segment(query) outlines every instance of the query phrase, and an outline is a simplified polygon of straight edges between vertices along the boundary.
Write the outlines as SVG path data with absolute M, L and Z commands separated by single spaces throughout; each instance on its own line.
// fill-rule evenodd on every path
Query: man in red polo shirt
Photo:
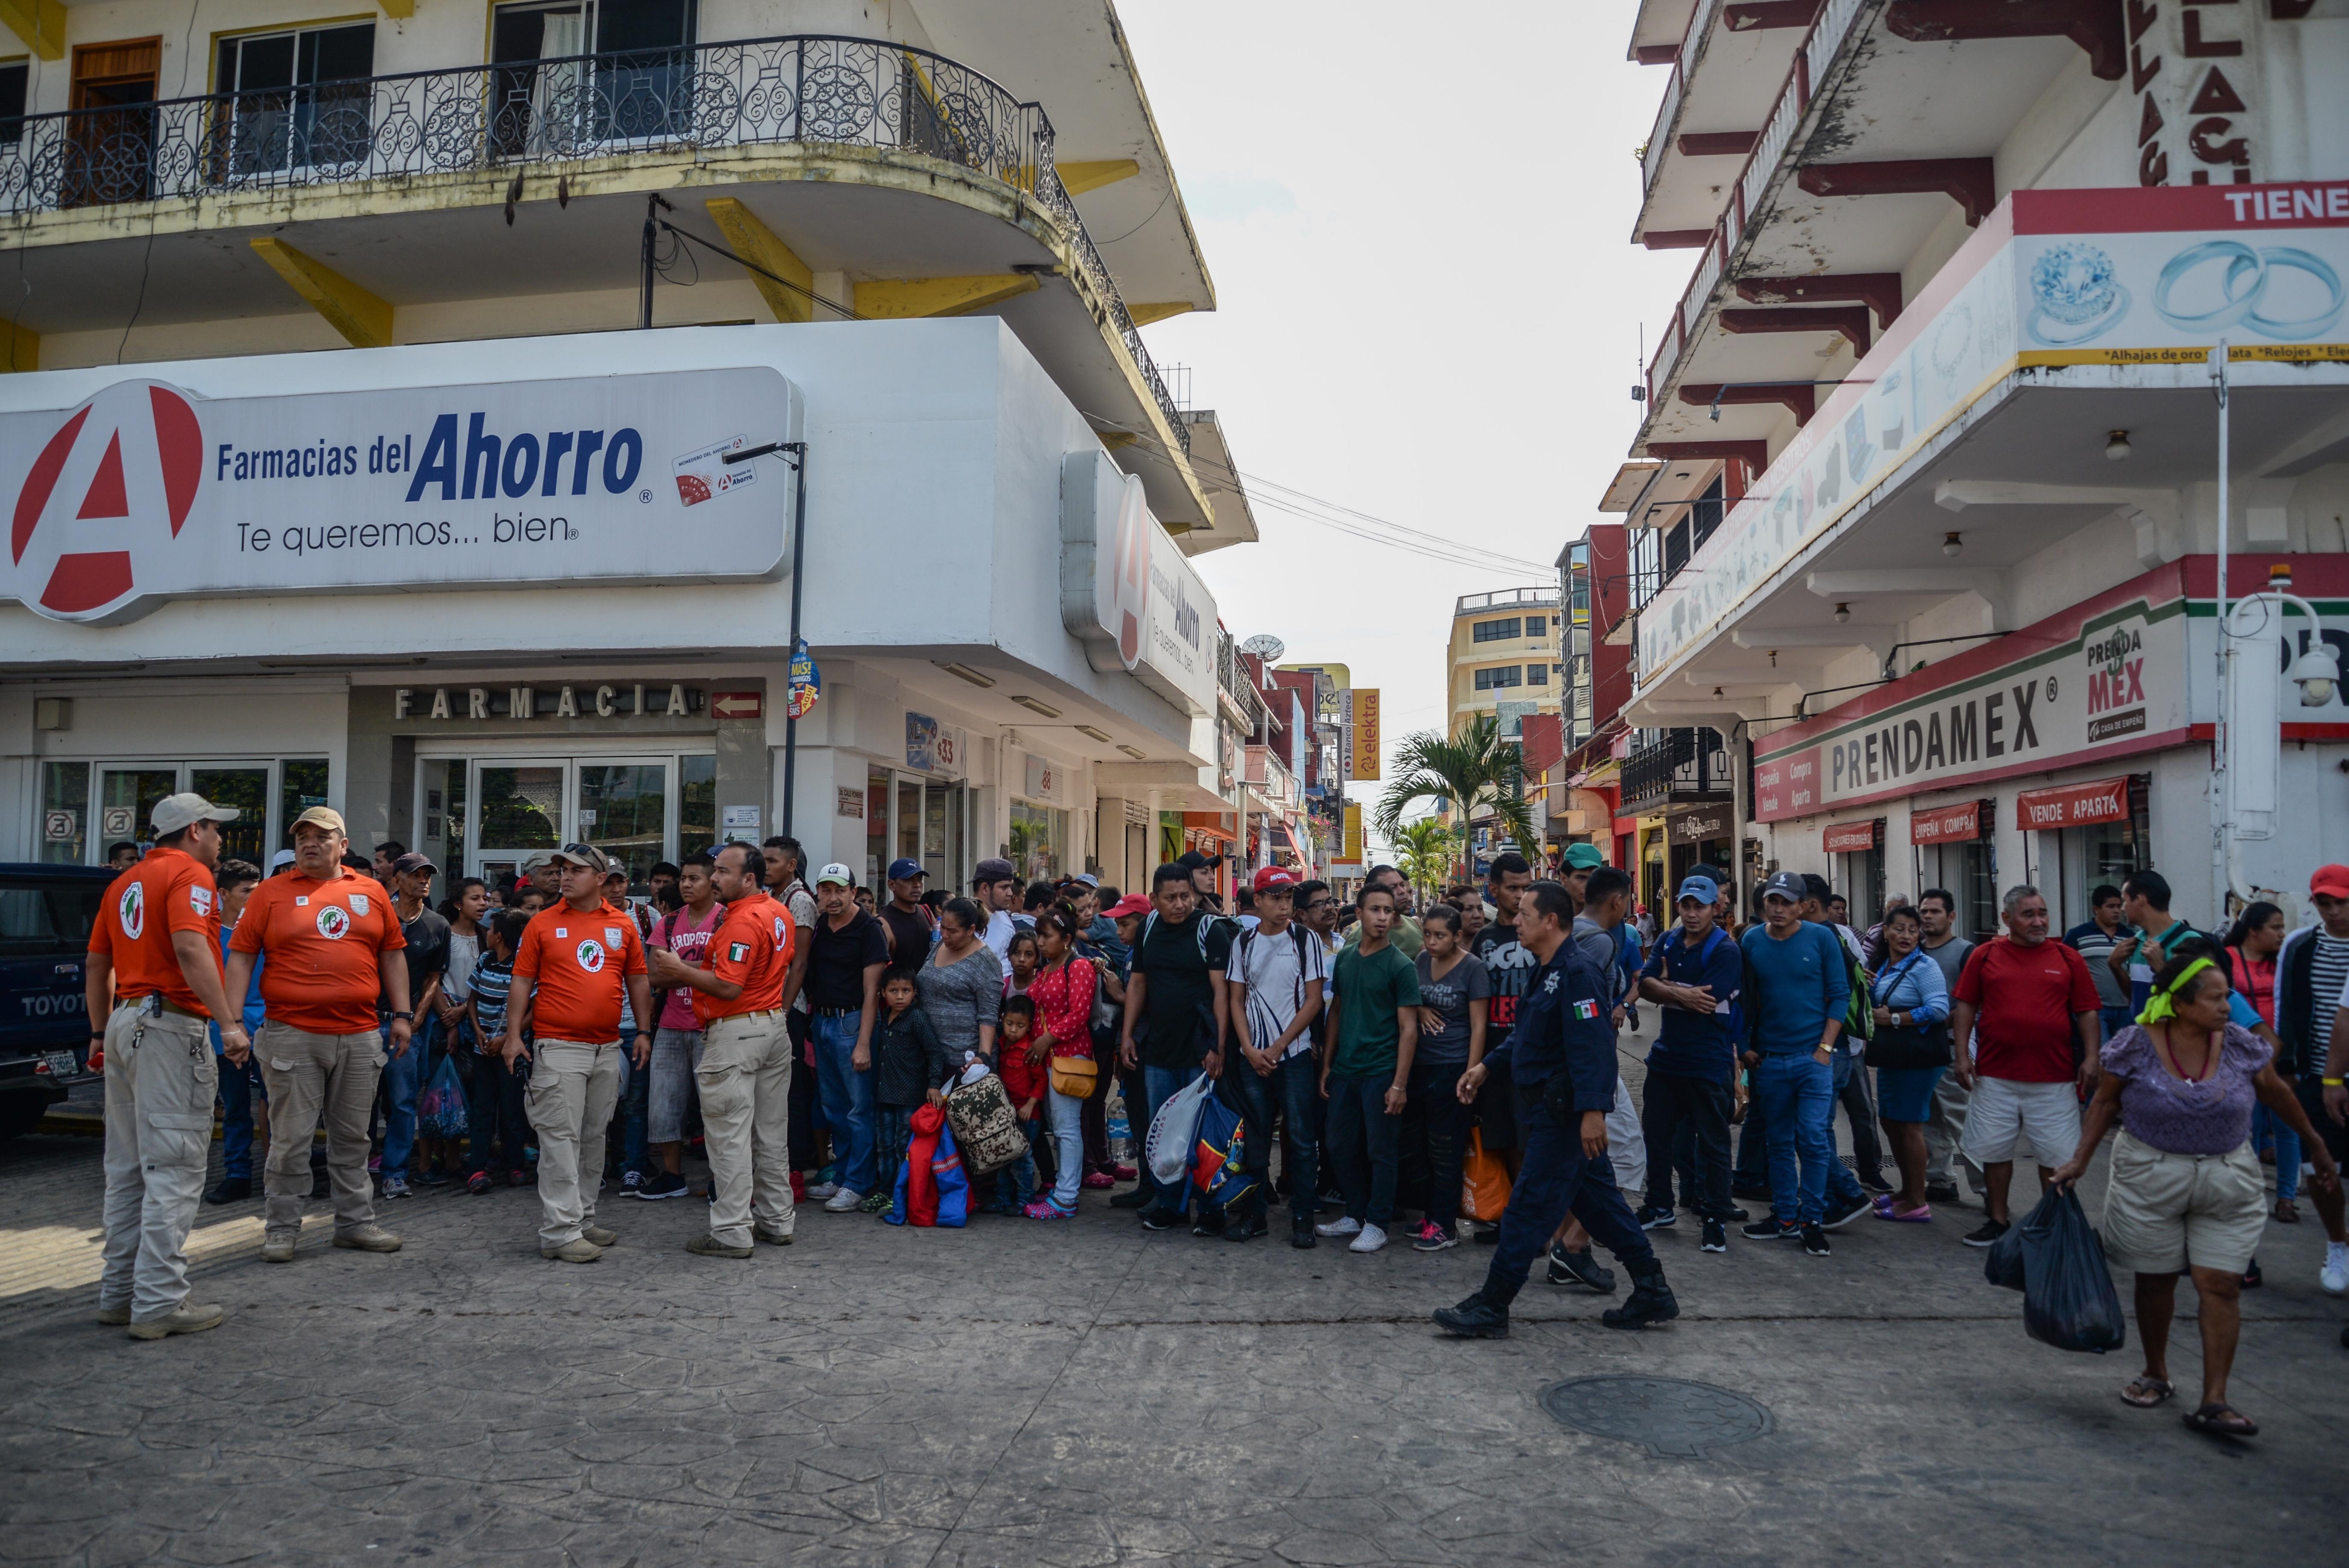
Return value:
M 616 1232 L 595 1224 L 596 1190 L 604 1169 L 606 1132 L 617 1097 L 623 997 L 637 1024 L 632 1044 L 633 1064 L 641 1070 L 649 1060 L 653 1013 L 645 950 L 632 918 L 606 901 L 602 891 L 609 859 L 595 846 L 574 842 L 549 857 L 559 875 L 562 901 L 539 912 L 527 927 L 514 961 L 503 1054 L 508 1066 L 533 1060 L 526 1110 L 539 1137 L 538 1188 L 542 1201 L 541 1257 L 572 1262 L 592 1262 L 618 1240 Z
M 706 949 L 712 968 L 691 967 L 666 951 L 654 954 L 657 977 L 664 988 L 690 988 L 706 1042 L 697 1075 L 713 1191 L 709 1234 L 691 1238 L 686 1250 L 702 1256 L 749 1258 L 754 1240 L 788 1246 L 795 1228 L 788 1144 L 792 1049 L 781 1012 L 784 981 L 794 959 L 795 929 L 790 912 L 760 887 L 761 862 L 749 846 L 735 844 L 719 850 L 711 878 L 728 913 Z
M 293 826 L 295 864 L 290 873 L 264 879 L 251 896 L 231 937 L 227 994 L 247 997 L 256 956 L 264 957 L 261 988 L 268 1017 L 256 1045 L 272 1111 L 272 1141 L 264 1175 L 264 1262 L 292 1262 L 312 1184 L 310 1156 L 314 1131 L 325 1121 L 338 1249 L 398 1251 L 401 1240 L 376 1225 L 367 1168 L 369 1116 L 386 1060 L 409 1049 L 412 1022 L 405 960 L 386 960 L 407 944 L 389 894 L 378 880 L 342 865 L 349 845 L 343 817 L 319 805 L 304 811 Z
M 191 793 L 159 801 L 151 815 L 156 847 L 110 884 L 93 926 L 85 967 L 87 1016 L 103 1021 L 105 1103 L 104 1228 L 98 1322 L 128 1325 L 131 1337 L 148 1340 L 216 1327 L 224 1315 L 218 1304 L 189 1305 L 184 1244 L 201 1194 L 209 1152 L 217 1074 L 207 1031 L 208 1020 L 221 1020 L 223 1053 L 240 1071 L 249 1053 L 237 1009 L 228 1005 L 218 961 L 220 912 L 213 875 L 222 841 L 219 825 L 240 815 Z
M 1987 1221 L 1962 1240 L 1970 1246 L 1988 1247 L 2010 1228 L 2009 1186 L 2017 1152 L 2028 1148 L 2036 1159 L 2043 1189 L 2077 1145 L 2081 1127 L 2080 1096 L 2093 1088 L 2099 1075 L 2101 1003 L 2085 960 L 2068 944 L 2049 940 L 2050 920 L 2044 898 L 2032 885 L 2018 885 L 2006 892 L 2002 911 L 2007 935 L 1979 945 L 1968 957 L 1957 985 L 1951 1022 L 1957 1050 L 1951 1074 L 1971 1096 L 1962 1137 L 1962 1153 L 1984 1171 Z M 1971 1062 L 1962 1042 L 1975 1041 Z

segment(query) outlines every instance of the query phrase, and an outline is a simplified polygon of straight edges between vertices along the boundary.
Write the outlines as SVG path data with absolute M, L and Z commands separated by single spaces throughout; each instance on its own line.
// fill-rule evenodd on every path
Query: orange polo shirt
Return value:
M 728 906 L 726 918 L 710 939 L 707 951 L 718 978 L 742 985 L 741 995 L 730 1002 L 696 990 L 692 994 L 696 1017 L 705 1028 L 718 1019 L 781 1008 L 782 987 L 794 953 L 795 929 L 789 909 L 762 891 Z
M 583 913 L 564 902 L 542 910 L 527 926 L 512 968 L 516 980 L 534 981 L 529 1027 L 535 1037 L 598 1044 L 617 1040 L 627 976 L 647 973 L 647 967 L 640 938 L 631 915 L 604 901 L 597 910 Z
M 91 933 L 88 951 L 107 957 L 113 966 L 117 1000 L 127 1001 L 160 992 L 170 1002 L 209 1019 L 210 1015 L 189 987 L 172 942 L 172 933 L 184 930 L 202 933 L 217 964 L 220 924 L 219 904 L 213 873 L 188 853 L 174 847 L 159 847 L 109 885 Z
M 231 950 L 265 955 L 260 981 L 269 1020 L 310 1033 L 342 1035 L 378 1030 L 383 954 L 407 946 L 390 896 L 375 877 L 345 870 L 332 880 L 317 880 L 297 870 L 263 879 L 253 893 L 231 938 Z

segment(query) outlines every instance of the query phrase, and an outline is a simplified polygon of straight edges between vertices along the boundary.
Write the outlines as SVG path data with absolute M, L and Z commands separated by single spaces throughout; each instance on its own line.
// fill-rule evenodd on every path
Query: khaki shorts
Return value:
M 2249 1142 L 2225 1155 L 2182 1155 L 2160 1151 L 2122 1131 L 2116 1139 L 2101 1235 L 2108 1261 L 2117 1267 L 2146 1274 L 2173 1273 L 2190 1265 L 2235 1274 L 2248 1269 L 2265 1224 L 2265 1190 L 2260 1166 Z
M 2034 1156 L 2039 1166 L 2053 1168 L 2068 1161 L 2075 1150 L 2082 1132 L 2081 1109 L 2073 1082 L 2041 1083 L 1980 1076 L 1971 1097 L 1961 1141 L 1961 1154 L 1976 1166 L 1986 1167 Z

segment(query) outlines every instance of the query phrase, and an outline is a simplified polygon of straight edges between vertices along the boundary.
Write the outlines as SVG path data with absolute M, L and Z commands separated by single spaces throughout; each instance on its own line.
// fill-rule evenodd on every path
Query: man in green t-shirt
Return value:
M 1329 1106 L 1325 1142 L 1347 1198 L 1344 1216 L 1315 1230 L 1322 1237 L 1352 1237 L 1349 1251 L 1368 1253 L 1382 1249 L 1392 1213 L 1397 1175 L 1398 1130 L 1416 1046 L 1421 994 L 1414 963 L 1390 940 L 1396 916 L 1395 894 L 1382 884 L 1373 883 L 1359 898 L 1360 940 L 1335 960 L 1332 985 L 1336 994 L 1334 1043 L 1324 1063 L 1321 1089 Z

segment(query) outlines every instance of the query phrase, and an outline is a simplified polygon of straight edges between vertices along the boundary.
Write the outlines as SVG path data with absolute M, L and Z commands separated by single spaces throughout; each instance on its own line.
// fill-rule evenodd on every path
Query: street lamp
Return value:
M 2225 679 L 2221 688 L 2225 740 L 2219 783 L 2223 826 L 2220 847 L 2220 870 L 2225 892 L 2240 888 L 2236 865 L 2239 841 L 2271 837 L 2279 807 L 2282 713 L 2281 684 L 2276 679 L 2271 640 L 2293 610 L 2306 617 L 2313 632 L 2305 647 L 2287 666 L 2283 676 L 2298 688 L 2302 709 L 2323 707 L 2333 701 L 2342 677 L 2337 658 L 2324 639 L 2315 607 L 2289 591 L 2290 569 L 2280 565 L 2271 571 L 2271 587 L 2230 605 L 2220 625 Z

